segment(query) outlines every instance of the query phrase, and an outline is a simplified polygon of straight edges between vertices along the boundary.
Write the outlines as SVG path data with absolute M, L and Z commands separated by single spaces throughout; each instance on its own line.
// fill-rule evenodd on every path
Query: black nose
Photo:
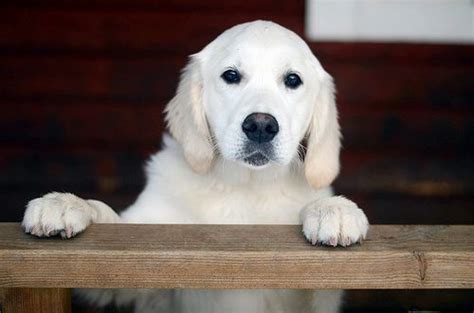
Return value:
M 279 126 L 277 121 L 272 115 L 264 113 L 252 113 L 246 117 L 242 125 L 242 130 L 250 140 L 259 143 L 263 143 L 271 141 L 279 131 Z

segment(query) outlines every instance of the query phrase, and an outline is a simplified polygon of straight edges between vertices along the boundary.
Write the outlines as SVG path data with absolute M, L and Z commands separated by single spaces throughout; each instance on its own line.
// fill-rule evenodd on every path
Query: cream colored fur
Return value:
M 192 56 L 182 75 L 176 95 L 166 107 L 166 116 L 171 136 L 165 136 L 163 149 L 151 157 L 146 168 L 147 184 L 135 203 L 119 216 L 104 203 L 94 200 L 84 200 L 68 193 L 51 193 L 29 202 L 22 225 L 27 233 L 41 237 L 58 235 L 69 238 L 84 230 L 92 223 L 160 223 L 241 224 L 302 224 L 303 235 L 312 243 L 346 246 L 358 242 L 367 235 L 368 220 L 355 203 L 341 196 L 333 196 L 329 186 L 339 172 L 340 136 L 333 82 L 305 43 L 294 33 L 272 22 L 256 21 L 232 27 L 198 53 Z M 338 291 L 258 290 L 79 290 L 78 293 L 91 303 L 101 306 L 113 303 L 117 305 L 132 304 L 137 312 L 246 312 L 338 312 L 342 293 Z M 259 167 L 248 164 L 241 158 L 247 141 L 241 125 L 245 117 L 252 112 L 270 113 L 278 121 L 280 130 L 271 143 L 274 154 L 270 162 Z M 231 85 L 224 83 L 220 76 L 227 67 L 238 68 L 243 74 L 240 84 Z M 283 76 L 289 71 L 298 72 L 304 84 L 292 91 L 283 84 Z M 300 144 L 306 138 L 307 150 L 303 161 Z

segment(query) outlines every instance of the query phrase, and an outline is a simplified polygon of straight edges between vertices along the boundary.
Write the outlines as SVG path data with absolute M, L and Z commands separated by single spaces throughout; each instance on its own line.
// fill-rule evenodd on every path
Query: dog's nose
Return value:
M 264 113 L 252 113 L 246 117 L 242 125 L 242 130 L 251 141 L 259 143 L 263 143 L 271 141 L 279 131 L 279 126 L 277 121 L 272 115 Z

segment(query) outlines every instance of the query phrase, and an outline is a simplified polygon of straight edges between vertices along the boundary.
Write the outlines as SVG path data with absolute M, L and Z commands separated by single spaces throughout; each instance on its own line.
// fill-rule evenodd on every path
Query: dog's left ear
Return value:
M 332 77 L 321 68 L 319 81 L 321 86 L 314 102 L 313 114 L 311 121 L 307 143 L 307 151 L 305 157 L 305 175 L 308 182 L 312 187 L 316 189 L 329 186 L 338 175 L 340 166 L 339 164 L 340 140 L 340 129 L 338 121 L 338 114 L 335 99 L 335 87 Z
M 211 166 L 214 158 L 214 153 L 209 129 L 205 115 L 202 100 L 202 80 L 199 56 L 193 55 L 184 69 L 182 73 L 179 85 L 175 96 L 167 105 L 165 111 L 167 124 L 171 134 L 182 146 L 185 158 L 187 162 L 196 173 L 203 174 L 207 172 Z

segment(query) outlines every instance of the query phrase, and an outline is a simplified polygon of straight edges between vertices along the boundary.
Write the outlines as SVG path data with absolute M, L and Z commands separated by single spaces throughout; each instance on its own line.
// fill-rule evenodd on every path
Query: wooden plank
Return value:
M 461 290 L 457 289 L 449 290 L 432 290 L 350 290 L 345 293 L 344 302 L 344 313 L 388 312 L 472 312 L 474 305 L 474 289 L 468 290 Z
M 194 11 L 202 10 L 216 12 L 214 11 L 241 12 L 254 11 L 263 12 L 284 12 L 288 14 L 300 13 L 302 16 L 304 12 L 304 0 L 289 1 L 281 0 L 265 0 L 244 2 L 239 0 L 226 0 L 228 1 L 212 0 L 195 1 L 193 0 L 169 0 L 165 2 L 152 0 L 138 0 L 134 1 L 126 0 L 67 0 L 63 1 L 59 0 L 6 0 L 1 3 L 7 7 L 30 8 L 39 8 L 44 9 L 46 8 L 74 10 L 86 9 L 93 10 L 101 9 L 116 10 L 122 9 L 127 10 L 139 10 Z
M 364 211 L 371 222 L 375 224 L 453 224 L 461 225 L 466 224 L 474 224 L 474 198 L 472 194 L 463 196 L 417 196 L 402 194 L 394 192 L 366 193 L 362 191 L 355 191 L 353 187 L 351 191 L 346 191 L 342 188 L 338 188 L 336 183 L 336 194 L 342 194 L 357 203 Z
M 447 147 L 452 147 L 459 151 L 472 151 L 470 130 L 474 124 L 474 115 L 470 112 L 466 112 L 446 109 L 432 110 L 401 109 L 397 110 L 372 110 L 368 107 L 354 107 L 350 104 L 343 103 L 340 107 L 340 122 L 342 130 L 344 147 L 348 149 L 366 149 L 370 150 L 387 148 L 392 149 L 412 149 L 429 153 L 435 151 L 445 152 Z
M 230 10 L 223 12 L 185 10 L 180 11 L 124 10 L 44 10 L 3 8 L 0 14 L 0 47 L 27 50 L 33 49 L 43 51 L 108 51 L 116 54 L 122 51 L 147 50 L 157 52 L 175 53 L 179 52 L 189 54 L 197 52 L 218 35 L 229 27 L 245 22 L 260 19 L 272 20 L 298 32 L 303 33 L 303 13 L 291 14 L 283 10 L 276 12 L 248 11 Z
M 159 101 L 165 98 L 170 99 L 176 89 L 181 68 L 185 66 L 187 58 L 183 56 L 162 58 L 156 57 L 124 59 L 95 58 L 83 57 L 39 56 L 41 57 L 8 57 L 0 59 L 0 80 L 2 84 L 0 88 L 0 93 L 3 97 L 14 98 L 28 98 L 37 100 L 46 99 L 47 101 L 62 100 L 62 103 L 74 102 L 78 99 L 85 99 L 84 103 L 96 100 L 132 100 L 136 103 Z
M 351 64 L 337 63 L 325 63 L 321 60 L 324 67 L 335 79 L 337 90 L 338 103 L 348 103 L 355 109 L 360 109 L 361 106 L 369 106 L 373 108 L 397 110 L 401 108 L 412 110 L 421 109 L 433 109 L 442 108 L 458 110 L 463 109 L 471 109 L 473 96 L 472 89 L 469 85 L 470 79 L 474 73 L 474 66 L 465 64 L 455 65 L 448 64 L 428 65 L 402 65 L 391 63 L 355 63 Z
M 5 133 L 1 141 L 21 145 L 29 143 L 38 146 L 56 146 L 70 143 L 77 146 L 90 147 L 116 147 L 129 148 L 158 147 L 164 127 L 164 118 L 163 113 L 164 103 L 157 103 L 153 106 L 149 105 L 113 105 L 97 103 L 93 106 L 85 107 L 79 103 L 66 106 L 62 105 L 49 104 L 39 105 L 40 101 L 32 104 L 22 105 L 7 105 L 0 119 L 0 131 Z
M 17 9 L 6 11 L 2 19 L 4 23 L 0 44 L 4 53 L 13 47 L 26 51 L 30 50 L 65 51 L 89 51 L 123 54 L 165 51 L 178 51 L 187 55 L 207 42 L 202 40 L 210 40 L 233 22 L 238 23 L 243 17 L 235 18 L 245 12 L 246 21 L 251 20 L 253 14 L 259 14 L 260 18 L 267 18 L 284 24 L 299 33 L 303 34 L 303 23 L 304 5 L 302 1 L 294 2 L 269 0 L 254 2 L 230 1 L 168 1 L 164 3 L 147 0 L 143 0 L 131 2 L 126 0 L 107 1 L 97 0 L 65 1 L 50 0 L 46 1 L 25 0 L 12 2 L 7 6 L 28 8 L 28 11 Z M 424 64 L 472 64 L 473 45 L 408 44 L 392 43 L 310 43 L 311 47 L 322 61 L 344 63 L 358 62 L 367 64 L 382 63 L 407 64 L 417 65 Z M 124 13 L 120 8 L 129 12 L 139 9 L 132 17 L 145 12 L 144 19 L 154 13 L 157 17 L 155 21 L 130 23 L 130 19 L 119 17 Z M 186 40 L 177 41 L 188 32 L 199 33 L 199 36 L 185 36 Z M 170 19 L 175 31 L 170 34 L 167 22 Z M 38 7 L 45 8 L 55 8 L 64 10 L 33 10 Z M 184 19 L 187 23 L 174 23 L 178 19 Z M 114 23 L 105 23 L 113 19 Z
M 21 99 L 53 101 L 67 103 L 83 99 L 85 103 L 97 101 L 130 101 L 152 103 L 169 99 L 175 92 L 180 71 L 188 58 L 184 55 L 154 55 L 125 57 L 95 56 L 79 55 L 57 55 L 51 54 L 27 56 L 7 56 L 0 58 L 0 95 L 5 99 Z M 334 77 L 336 81 L 338 102 L 341 108 L 347 106 L 359 110 L 366 108 L 381 110 L 416 110 L 427 109 L 432 110 L 443 109 L 461 111 L 471 110 L 473 97 L 470 79 L 474 73 L 474 65 L 420 65 L 374 64 L 368 65 L 355 63 L 351 64 L 330 63 L 322 61 L 324 66 Z M 198 50 L 189 50 L 189 54 Z
M 399 288 L 414 289 L 437 288 L 474 288 L 474 240 L 471 235 L 474 230 L 474 226 L 382 226 L 372 226 L 368 237 L 364 244 L 346 248 L 313 247 L 302 238 L 300 226 L 268 225 L 123 225 L 119 224 L 95 225 L 75 239 L 65 241 L 58 239 L 37 239 L 23 233 L 18 224 L 0 224 L 0 287 L 51 287 L 62 288 L 81 287 L 104 288 L 245 288 L 384 289 Z
M 380 150 L 375 152 L 363 153 L 344 149 L 341 160 L 341 173 L 336 181 L 338 186 L 347 192 L 354 191 L 362 193 L 369 193 L 402 194 L 414 196 L 441 196 L 450 197 L 474 194 L 474 183 L 472 179 L 474 172 L 474 166 L 468 155 L 461 154 L 428 156 L 424 155 L 423 150 L 416 154 L 399 151 L 395 153 L 388 150 Z
M 6 290 L 5 298 L 4 299 L 2 312 L 7 313 L 29 313 L 33 312 L 38 313 L 71 313 L 71 293 L 70 289 L 46 288 L 11 288 Z
M 370 66 L 376 64 L 406 65 L 410 64 L 414 66 L 432 65 L 463 64 L 473 64 L 474 45 L 448 44 L 444 44 L 402 43 L 380 43 L 358 42 L 311 42 L 308 44 L 324 65 L 327 62 L 331 63 L 346 64 L 356 63 L 363 64 Z

